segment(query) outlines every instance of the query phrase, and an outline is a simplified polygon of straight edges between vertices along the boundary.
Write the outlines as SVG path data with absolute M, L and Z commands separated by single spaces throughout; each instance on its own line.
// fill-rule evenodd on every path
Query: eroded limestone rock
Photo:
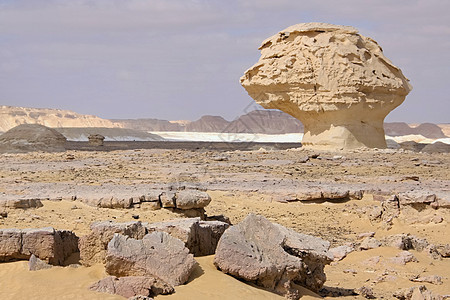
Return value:
M 260 286 L 270 289 L 291 299 L 299 299 L 300 295 L 294 284 L 299 284 L 317 292 L 327 280 L 323 270 L 325 265 L 331 262 L 333 258 L 332 254 L 328 252 L 329 243 L 319 238 L 295 232 L 278 224 L 274 224 L 261 216 L 250 214 L 240 223 L 227 229 L 220 240 L 216 252 L 214 263 L 219 269 L 226 273 L 241 279 L 252 282 Z
M 138 240 L 119 234 L 114 234 L 113 238 L 109 243 L 106 258 L 106 271 L 108 274 L 120 277 L 127 276 L 155 276 L 174 286 L 180 285 L 185 283 L 196 266 L 196 262 L 182 241 L 169 235 L 165 232 L 153 232 L 146 235 L 142 240 Z
M 253 99 L 265 108 L 282 110 L 300 120 L 305 126 L 302 145 L 320 148 L 334 147 L 343 148 L 371 147 L 386 148 L 383 125 L 383 121 L 387 114 L 402 103 L 412 88 L 399 68 L 383 55 L 382 49 L 373 39 L 360 35 L 354 27 L 318 23 L 302 23 L 286 28 L 263 42 L 260 48 L 262 56 L 257 63 L 245 72 L 240 82 Z

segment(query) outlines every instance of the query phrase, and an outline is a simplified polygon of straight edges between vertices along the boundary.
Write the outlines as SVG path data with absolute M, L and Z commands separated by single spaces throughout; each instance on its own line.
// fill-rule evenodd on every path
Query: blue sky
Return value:
M 414 88 L 403 104 L 388 116 L 387 121 L 426 122 L 444 123 L 450 121 L 449 94 L 447 90 L 450 82 L 450 0 L 342 0 L 303 1 L 299 0 L 246 0 L 240 1 L 184 0 L 0 0 L 0 105 L 70 109 L 80 113 L 97 115 L 106 118 L 157 118 L 174 120 L 183 119 L 194 120 L 205 114 L 221 115 L 230 120 L 242 114 L 252 100 L 240 85 L 238 80 L 245 70 L 257 61 L 260 54 L 257 49 L 262 40 L 291 25 L 303 22 L 322 22 L 354 26 L 364 35 L 374 38 L 382 47 L 386 56 L 396 64 L 410 80 Z

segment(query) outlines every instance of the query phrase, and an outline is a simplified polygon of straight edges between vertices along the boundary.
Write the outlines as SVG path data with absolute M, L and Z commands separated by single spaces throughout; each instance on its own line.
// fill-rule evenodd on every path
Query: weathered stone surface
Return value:
M 214 254 L 219 240 L 223 233 L 229 226 L 229 224 L 218 221 L 201 221 L 200 218 L 190 218 L 186 219 L 181 219 L 158 223 L 154 223 L 147 225 L 148 232 L 161 231 L 169 233 L 172 236 L 179 239 L 185 243 L 185 245 L 194 256 L 202 256 Z
M 257 63 L 245 72 L 240 82 L 253 99 L 265 108 L 282 110 L 300 120 L 304 125 L 303 146 L 348 148 L 367 147 L 386 148 L 383 126 L 383 120 L 389 112 L 402 103 L 412 87 L 399 69 L 384 56 L 381 48 L 373 39 L 362 36 L 353 27 L 319 23 L 304 23 L 291 26 L 264 41 L 260 47 L 261 57 Z
M 88 140 L 90 145 L 95 146 L 102 146 L 104 145 L 104 141 L 105 137 L 103 135 L 97 134 L 92 134 L 88 136 Z
M 408 250 L 412 249 L 418 251 L 423 251 L 430 244 L 424 239 L 423 239 L 407 234 L 396 234 L 398 235 L 393 235 L 385 237 L 382 241 L 382 245 L 387 246 L 393 247 L 397 248 L 401 250 Z
M 165 191 L 167 192 L 163 192 L 160 197 L 161 204 L 163 208 L 172 208 L 176 207 L 175 202 L 175 193 L 170 191 Z
M 321 239 L 295 232 L 278 224 L 273 224 L 261 216 L 250 214 L 240 223 L 227 229 L 220 240 L 216 252 L 214 263 L 216 267 L 226 273 L 241 279 L 255 283 L 260 286 L 270 289 L 291 299 L 299 299 L 299 294 L 293 283 L 299 284 L 315 291 L 319 290 L 325 282 L 326 277 L 323 271 L 324 266 L 332 261 L 333 257 L 328 251 L 329 243 Z
M 393 258 L 390 260 L 394 263 L 404 265 L 410 262 L 418 262 L 417 258 L 410 252 L 408 251 L 402 251 Z
M 437 285 L 441 285 L 443 283 L 442 281 L 442 277 L 437 275 L 433 275 L 423 276 L 418 275 L 410 278 L 411 281 L 416 282 L 422 282 L 429 283 Z
M 176 208 L 185 210 L 192 209 L 197 209 L 206 207 L 211 202 L 211 198 L 206 192 L 195 190 L 184 190 L 176 193 L 176 198 L 175 202 Z
M 17 259 L 23 259 L 28 258 L 21 253 L 22 243 L 22 231 L 18 229 L 0 229 L 0 261 L 7 261 Z
M 80 199 L 80 201 L 90 206 L 104 208 L 126 208 L 124 209 L 130 208 L 133 204 L 133 198 L 131 197 L 122 197 L 106 196 L 108 197 L 96 198 L 88 198 Z
M 165 232 L 153 232 L 146 235 L 142 240 L 138 240 L 119 234 L 115 234 L 112 240 L 109 242 L 106 259 L 106 270 L 108 274 L 120 277 L 123 276 L 155 276 L 174 286 L 184 284 L 188 279 L 196 264 L 196 262 L 182 241 L 171 236 Z
M 103 263 L 106 255 L 107 245 L 113 237 L 116 232 L 132 238 L 141 239 L 147 234 L 147 230 L 140 221 L 123 223 L 117 223 L 109 221 L 103 221 L 101 222 L 95 222 L 90 225 L 91 233 L 85 236 L 82 236 L 79 241 L 80 257 L 82 264 L 88 266 L 97 263 Z
M 42 202 L 38 199 L 11 199 L 9 200 L 0 200 L 0 207 L 4 208 L 15 209 L 16 209 L 38 208 L 43 206 Z
M 393 296 L 398 299 L 403 300 L 444 300 L 445 298 L 439 295 L 437 295 L 428 290 L 424 285 L 420 285 L 422 286 L 413 287 L 400 290 L 394 293 Z
M 361 243 L 359 247 L 360 250 L 366 250 L 373 249 L 377 248 L 381 246 L 381 242 L 372 237 L 366 237 Z
M 425 204 L 429 205 L 437 201 L 436 196 L 435 194 L 420 190 L 416 190 L 418 191 L 412 191 L 405 193 L 400 193 L 398 196 L 399 201 L 400 205 L 416 205 Z
M 151 296 L 151 297 L 162 294 L 165 295 L 170 294 L 174 292 L 174 288 L 157 277 L 145 276 L 133 276 L 121 277 L 109 276 L 95 283 L 89 287 L 90 290 L 100 292 L 119 295 L 127 298 L 137 296 Z
M 330 248 L 329 251 L 333 256 L 333 260 L 335 261 L 339 261 L 345 258 L 347 255 L 356 250 L 352 247 L 347 245 L 344 245 L 333 248 Z
M 48 269 L 52 267 L 52 265 L 48 264 L 35 256 L 36 255 L 32 254 L 29 260 L 29 264 L 28 264 L 30 272 L 31 271 L 35 271 L 44 269 Z
M 0 230 L 0 261 L 8 261 L 22 259 L 29 259 L 33 254 L 40 259 L 45 261 L 53 265 L 61 265 L 74 253 L 78 252 L 78 237 L 70 231 L 56 230 L 50 227 L 38 229 L 4 229 Z

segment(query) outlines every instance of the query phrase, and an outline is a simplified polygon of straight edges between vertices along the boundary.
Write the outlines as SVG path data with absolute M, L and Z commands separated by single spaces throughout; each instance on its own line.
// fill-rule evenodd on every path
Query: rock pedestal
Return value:
M 300 120 L 305 125 L 302 145 L 315 148 L 347 148 L 368 147 L 387 148 L 384 135 L 383 122 L 388 113 L 401 104 L 412 88 L 399 68 L 393 65 L 383 54 L 381 47 L 373 39 L 360 35 L 354 27 L 318 23 L 304 23 L 289 27 L 264 41 L 260 47 L 261 57 L 257 63 L 245 72 L 240 82 L 253 99 L 265 108 L 281 110 Z

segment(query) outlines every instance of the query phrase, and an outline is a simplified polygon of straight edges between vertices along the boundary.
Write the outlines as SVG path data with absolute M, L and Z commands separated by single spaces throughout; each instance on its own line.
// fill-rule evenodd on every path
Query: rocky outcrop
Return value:
M 146 235 L 142 240 L 138 240 L 116 233 L 108 245 L 106 260 L 106 273 L 119 277 L 128 276 L 155 276 L 174 286 L 183 284 L 187 281 L 195 266 L 196 262 L 182 241 L 171 236 L 167 233 L 163 232 L 153 232 Z
M 90 290 L 100 292 L 119 295 L 127 298 L 137 296 L 153 297 L 161 294 L 164 295 L 170 294 L 174 292 L 174 288 L 168 284 L 156 277 L 146 276 L 133 276 L 121 277 L 109 276 L 95 283 L 89 287 Z
M 27 260 L 33 255 L 46 262 L 53 265 L 63 265 L 70 256 L 78 251 L 78 238 L 72 231 L 56 230 L 50 227 L 37 229 L 0 229 L 0 261 Z
M 203 221 L 198 218 L 189 218 L 187 219 L 182 219 L 150 224 L 146 225 L 147 230 L 150 232 L 159 231 L 166 232 L 172 236 L 179 239 L 185 243 L 185 245 L 194 256 L 200 256 L 211 255 L 215 253 L 218 242 L 223 233 L 229 226 L 229 224 L 218 221 Z
M 244 280 L 272 290 L 291 299 L 299 299 L 299 293 L 294 284 L 299 284 L 314 291 L 319 291 L 326 279 L 324 271 L 324 266 L 333 260 L 332 254 L 328 252 L 329 242 L 315 237 L 295 232 L 278 224 L 274 224 L 261 216 L 250 214 L 240 223 L 226 230 L 219 242 L 214 261 L 215 266 L 225 273 Z
M 14 127 L 0 136 L 0 152 L 8 152 L 15 153 L 35 151 L 57 152 L 61 151 L 65 151 L 66 138 L 62 134 L 51 128 L 36 124 L 25 124 Z
M 12 199 L 8 200 L 0 199 L 0 208 L 11 209 L 17 209 L 38 208 L 43 206 L 43 205 L 40 199 Z
M 226 129 L 225 132 L 238 133 L 250 133 L 273 134 L 298 133 L 303 132 L 303 124 L 295 118 L 283 112 L 275 110 L 254 110 L 238 117 L 238 118 L 232 121 Z
M 167 190 L 168 191 L 158 190 L 151 190 L 144 195 L 136 196 L 122 196 L 118 195 L 99 198 L 80 198 L 79 200 L 84 203 L 91 206 L 105 208 L 129 208 L 133 207 L 138 208 L 156 210 L 162 208 L 170 209 L 176 212 L 184 214 L 188 216 L 198 216 L 204 218 L 204 208 L 211 202 L 211 198 L 207 192 L 193 189 L 182 189 L 177 191 Z
M 105 258 L 108 244 L 114 236 L 115 233 L 119 233 L 125 236 L 136 239 L 142 239 L 147 233 L 146 228 L 139 222 L 116 223 L 109 221 L 104 221 L 100 222 L 95 222 L 90 225 L 91 233 L 87 235 L 80 237 L 79 243 L 80 257 L 81 263 L 87 267 L 96 263 L 105 263 Z
M 394 297 L 401 300 L 443 300 L 447 298 L 439 295 L 435 294 L 427 289 L 426 286 L 423 285 L 404 289 L 398 291 L 393 294 Z
M 0 131 L 6 131 L 20 124 L 39 124 L 50 127 L 111 127 L 121 127 L 121 126 L 105 119 L 90 115 L 84 115 L 76 113 L 72 111 L 55 109 L 48 109 L 5 106 L 0 106 Z
M 189 132 L 224 132 L 228 126 L 230 122 L 229 122 L 222 117 L 220 116 L 214 116 L 207 115 L 203 116 L 198 120 L 191 122 L 187 124 L 185 130 Z
M 383 54 L 381 47 L 373 40 L 359 34 L 355 28 L 321 23 L 304 23 L 289 27 L 264 41 L 261 46 L 261 58 L 256 64 L 246 71 L 240 82 L 253 99 L 265 108 L 282 110 L 300 120 L 306 128 L 302 143 L 304 146 L 320 147 L 356 148 L 360 146 L 386 148 L 383 126 L 383 121 L 388 113 L 403 102 L 411 87 L 399 68 L 393 65 Z
M 93 146 L 102 146 L 104 145 L 104 141 L 105 137 L 99 134 L 92 134 L 88 136 L 89 144 Z

